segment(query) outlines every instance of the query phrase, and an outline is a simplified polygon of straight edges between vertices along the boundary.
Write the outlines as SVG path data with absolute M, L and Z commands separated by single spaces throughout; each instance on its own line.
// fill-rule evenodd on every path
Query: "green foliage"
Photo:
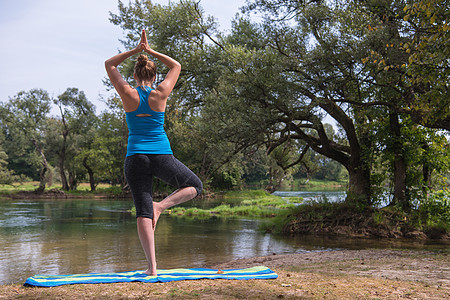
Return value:
M 8 156 L 3 150 L 4 137 L 3 132 L 0 131 L 0 184 L 11 184 L 14 182 L 18 181 L 18 176 L 14 175 L 14 172 L 8 169 L 8 164 L 7 160 Z
M 450 190 L 448 189 L 438 191 L 434 192 L 427 198 L 421 201 L 417 209 L 417 212 L 419 216 L 419 221 L 422 225 L 426 231 L 431 231 L 436 230 L 446 232 L 450 232 Z
M 53 155 L 52 164 L 59 167 L 59 171 L 63 190 L 75 190 L 79 181 L 85 178 L 86 171 L 81 161 L 77 160 L 77 156 L 92 143 L 93 131 L 95 131 L 97 118 L 95 114 L 94 106 L 86 97 L 84 93 L 76 88 L 68 88 L 66 91 L 53 100 L 54 104 L 58 107 L 60 114 L 58 118 L 49 118 L 46 136 L 47 156 Z
M 413 1 L 403 8 L 403 19 L 407 25 L 414 34 L 412 38 L 401 45 L 401 49 L 408 55 L 408 60 L 403 66 L 406 72 L 408 82 L 417 94 L 412 103 L 411 107 L 411 111 L 415 114 L 416 120 L 422 124 L 427 124 L 434 125 L 439 128 L 442 124 L 441 120 L 449 121 L 450 117 L 450 97 L 448 89 L 448 80 L 450 73 L 450 69 L 448 66 L 448 58 L 450 55 L 450 29 L 448 21 L 450 17 L 450 13 L 448 7 L 448 1 L 444 0 L 428 0 L 426 1 Z M 450 130 L 448 125 L 445 129 Z
M 47 176 L 48 164 L 44 149 L 45 129 L 48 115 L 50 111 L 50 97 L 46 91 L 39 89 L 33 89 L 29 91 L 21 91 L 11 99 L 6 105 L 2 106 L 0 114 L 2 118 L 1 123 L 2 128 L 5 138 L 4 150 L 8 156 L 8 160 L 12 160 L 21 163 L 23 168 L 30 167 L 38 172 L 32 175 L 40 179 L 40 185 L 36 191 L 42 192 L 45 188 Z
M 282 233 L 285 232 L 285 226 L 295 220 L 297 214 L 301 213 L 304 210 L 299 206 L 295 206 L 279 212 L 279 214 L 269 221 L 262 222 L 259 228 L 262 231 L 278 233 Z
M 86 164 L 92 168 L 96 177 L 96 182 L 105 181 L 114 185 L 118 184 L 123 186 L 125 181 L 123 167 L 123 162 L 126 154 L 126 150 L 128 131 L 125 119 L 125 115 L 120 98 L 113 97 L 106 100 L 108 110 L 104 111 L 98 118 L 98 127 L 89 141 L 91 141 L 76 158 L 80 161 L 86 160 Z

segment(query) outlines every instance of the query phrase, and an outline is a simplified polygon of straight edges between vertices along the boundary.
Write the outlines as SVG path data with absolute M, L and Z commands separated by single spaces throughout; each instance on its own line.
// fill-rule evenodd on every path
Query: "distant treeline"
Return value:
M 80 182 L 90 182 L 92 191 L 101 181 L 117 185 L 126 185 L 123 169 L 123 163 L 126 152 L 127 138 L 127 129 L 124 112 L 119 98 L 113 97 L 107 101 L 107 109 L 98 115 L 93 104 L 88 100 L 83 92 L 75 88 L 70 88 L 53 100 L 46 91 L 38 89 L 20 92 L 9 100 L 1 110 L 0 155 L 0 184 L 9 184 L 20 181 L 29 180 L 41 181 L 41 189 L 53 183 L 61 183 L 63 190 L 74 190 Z M 260 150 L 250 156 L 241 156 L 233 162 L 217 156 L 214 161 L 199 165 L 204 153 L 191 150 L 179 143 L 185 138 L 184 133 L 173 129 L 170 124 L 167 129 L 175 152 L 181 152 L 183 161 L 201 175 L 210 189 L 231 189 L 249 184 L 267 187 L 277 184 L 289 184 L 294 178 L 319 179 L 341 181 L 346 179 L 346 171 L 339 163 L 311 151 L 301 164 L 284 171 L 276 165 L 276 159 Z M 211 173 L 201 172 L 215 165 L 222 165 L 219 169 Z M 177 116 L 172 114 L 168 118 L 168 124 L 178 123 L 183 120 L 171 120 Z M 56 116 L 49 114 L 56 108 L 60 114 Z M 190 124 L 178 124 L 186 126 Z

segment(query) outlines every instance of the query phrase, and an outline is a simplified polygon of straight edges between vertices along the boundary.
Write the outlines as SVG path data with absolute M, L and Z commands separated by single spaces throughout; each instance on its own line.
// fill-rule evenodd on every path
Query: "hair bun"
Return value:
M 137 59 L 134 69 L 134 73 L 140 80 L 153 81 L 155 77 L 156 73 L 156 66 L 154 62 L 148 58 L 148 56 L 144 54 L 141 54 Z
M 141 54 L 137 59 L 137 64 L 142 66 L 146 66 L 146 65 L 149 60 L 147 56 L 143 54 Z

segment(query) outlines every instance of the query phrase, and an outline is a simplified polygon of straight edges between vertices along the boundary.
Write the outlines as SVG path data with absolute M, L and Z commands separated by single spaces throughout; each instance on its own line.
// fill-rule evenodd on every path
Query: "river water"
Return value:
M 137 235 L 135 217 L 129 211 L 133 205 L 131 200 L 68 199 L 20 200 L 0 199 L 0 284 L 23 283 L 25 279 L 36 274 L 65 274 L 99 272 L 115 272 L 146 269 L 145 257 Z M 430 248 L 437 249 L 446 245 L 428 245 L 406 241 L 399 241 L 300 236 L 292 237 L 259 232 L 258 227 L 262 220 L 235 218 L 213 218 L 206 220 L 200 220 L 162 215 L 158 223 L 156 234 L 156 249 L 159 269 L 186 267 L 205 267 L 235 259 L 275 254 L 298 253 L 312 251 L 324 251 L 334 249 L 359 249 L 379 247 L 388 248 Z M 205 205 L 197 202 L 199 206 Z

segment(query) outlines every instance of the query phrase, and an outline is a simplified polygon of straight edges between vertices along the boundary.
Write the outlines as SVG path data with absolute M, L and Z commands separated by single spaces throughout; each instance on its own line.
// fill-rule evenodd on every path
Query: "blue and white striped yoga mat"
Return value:
M 107 283 L 130 282 L 145 282 L 149 283 L 177 281 L 184 280 L 209 279 L 230 279 L 238 280 L 261 279 L 275 279 L 279 276 L 267 267 L 260 266 L 241 269 L 228 269 L 224 270 L 199 268 L 157 270 L 158 276 L 149 276 L 140 271 L 136 271 L 113 273 L 94 273 L 84 274 L 62 275 L 36 275 L 27 279 L 24 285 L 28 286 L 51 287 L 70 284 L 88 284 Z

